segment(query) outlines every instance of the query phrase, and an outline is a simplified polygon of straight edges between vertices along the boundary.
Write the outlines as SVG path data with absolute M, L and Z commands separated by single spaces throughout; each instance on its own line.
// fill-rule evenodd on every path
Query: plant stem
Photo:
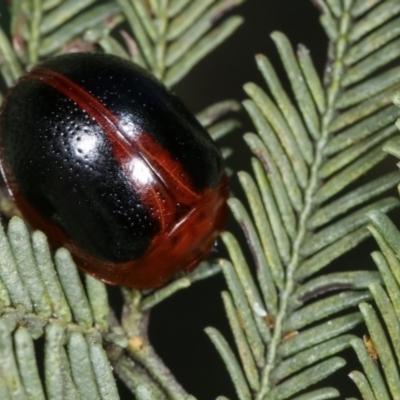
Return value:
M 344 70 L 343 65 L 344 54 L 347 47 L 347 36 L 349 32 L 349 23 L 351 3 L 347 9 L 343 12 L 340 22 L 340 35 L 336 43 L 336 57 L 332 67 L 332 79 L 327 90 L 327 97 L 328 103 L 326 112 L 322 117 L 321 132 L 321 136 L 316 145 L 316 152 L 314 161 L 311 168 L 311 172 L 309 182 L 305 192 L 305 198 L 304 207 L 300 215 L 297 235 L 294 241 L 291 259 L 288 265 L 285 286 L 281 294 L 279 311 L 276 318 L 274 331 L 267 353 L 267 362 L 262 372 L 262 378 L 261 389 L 257 396 L 257 400 L 266 400 L 273 383 L 270 381 L 271 373 L 274 368 L 277 361 L 277 350 L 281 342 L 283 323 L 287 316 L 289 299 L 295 288 L 295 284 L 294 275 L 301 261 L 300 254 L 300 250 L 306 237 L 308 221 L 312 214 L 314 203 L 314 197 L 320 183 L 318 174 L 324 161 L 324 150 L 330 138 L 328 128 L 334 115 L 336 98 L 340 88 Z
M 119 378 L 124 382 L 126 386 L 130 389 L 132 393 L 136 393 L 140 386 L 144 386 L 150 390 L 154 398 L 161 400 L 166 400 L 167 396 L 163 392 L 154 380 L 150 378 L 147 372 L 136 365 L 134 363 L 132 360 L 125 356 L 122 356 L 115 362 L 113 364 L 114 369 Z
M 122 325 L 128 336 L 128 343 L 127 350 L 132 359 L 139 364 L 148 375 L 149 381 L 154 381 L 170 400 L 185 400 L 188 396 L 184 389 L 178 383 L 170 371 L 156 353 L 148 339 L 148 331 L 149 311 L 142 311 L 141 306 L 141 295 L 139 291 L 124 288 L 123 291 L 125 302 L 122 319 Z
M 141 345 L 137 346 L 138 343 L 135 338 L 129 344 L 127 349 L 132 356 L 159 385 L 168 396 L 169 399 L 174 400 L 184 400 L 188 397 L 188 393 L 181 387 L 172 374 L 154 350 L 147 340 L 142 343 Z

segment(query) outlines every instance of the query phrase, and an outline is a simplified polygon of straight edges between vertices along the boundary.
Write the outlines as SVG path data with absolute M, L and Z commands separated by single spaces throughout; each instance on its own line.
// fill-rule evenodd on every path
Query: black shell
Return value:
M 197 121 L 178 98 L 147 72 L 124 59 L 105 54 L 75 53 L 54 58 L 44 62 L 22 77 L 7 96 L 1 111 L 0 138 L 2 169 L 8 188 L 25 217 L 36 227 L 55 237 L 55 243 L 65 245 L 78 254 L 85 264 L 85 254 L 99 262 L 118 265 L 143 258 L 162 236 L 168 234 L 202 199 L 210 190 L 221 192 L 214 218 L 222 211 L 225 215 L 226 184 L 222 185 L 223 177 L 223 164 L 220 151 Z M 82 266 L 105 281 L 120 283 L 99 275 L 98 269 Z M 222 228 L 213 226 L 214 231 Z

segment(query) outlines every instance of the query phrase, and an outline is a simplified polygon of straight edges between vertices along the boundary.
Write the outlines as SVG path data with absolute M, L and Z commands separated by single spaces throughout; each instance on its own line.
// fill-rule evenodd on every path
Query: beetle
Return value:
M 193 270 L 209 253 L 227 218 L 228 179 L 225 173 L 221 152 L 205 130 L 177 97 L 145 70 L 117 56 L 98 53 L 74 53 L 54 57 L 38 65 L 21 77 L 7 94 L 0 111 L 0 149 L 1 171 L 9 192 L 25 219 L 35 228 L 45 232 L 54 246 L 64 246 L 70 250 L 81 269 L 106 283 L 144 289 L 159 288 L 179 273 Z

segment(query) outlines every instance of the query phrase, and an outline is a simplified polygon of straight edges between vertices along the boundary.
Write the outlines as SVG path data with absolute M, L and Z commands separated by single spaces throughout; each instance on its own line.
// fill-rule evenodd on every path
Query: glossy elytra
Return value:
M 206 132 L 179 99 L 148 73 L 127 61 L 115 56 L 100 54 L 78 53 L 56 57 L 40 64 L 22 77 L 7 95 L 1 110 L 0 141 L 2 173 L 8 188 L 19 209 L 32 226 L 45 232 L 54 245 L 65 245 L 74 255 L 80 268 L 106 282 L 140 288 L 152 288 L 160 286 L 169 280 L 178 272 L 192 270 L 210 251 L 226 220 L 228 188 L 220 151 Z

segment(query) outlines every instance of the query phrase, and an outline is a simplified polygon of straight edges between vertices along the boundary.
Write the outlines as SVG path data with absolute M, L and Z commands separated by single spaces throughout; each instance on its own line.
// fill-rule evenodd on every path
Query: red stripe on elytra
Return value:
M 62 93 L 68 98 L 75 102 L 78 106 L 94 119 L 102 127 L 106 134 L 112 145 L 118 146 L 118 152 L 120 157 L 123 153 L 128 157 L 132 151 L 132 146 L 123 135 L 119 127 L 119 119 L 106 108 L 102 103 L 80 87 L 61 74 L 42 67 L 37 67 L 28 75 L 24 79 L 36 79 L 52 87 Z
M 120 119 L 106 108 L 99 100 L 63 75 L 49 69 L 41 67 L 35 67 L 29 75 L 25 75 L 22 79 L 34 79 L 49 85 L 60 92 L 73 101 L 99 124 L 105 133 L 112 147 L 114 155 L 124 167 L 124 160 L 130 160 L 133 154 L 138 154 L 158 180 L 159 185 L 157 189 L 148 186 L 149 193 L 141 200 L 145 203 L 151 202 L 160 212 L 160 223 L 164 228 L 170 219 L 165 213 L 166 208 L 157 191 L 162 193 L 164 201 L 173 194 L 168 190 L 171 186 L 180 190 L 173 192 L 174 198 L 169 201 L 189 205 L 195 202 L 200 196 L 188 187 L 190 178 L 177 161 L 171 159 L 167 151 L 163 149 L 147 134 L 141 138 L 145 144 L 138 141 L 134 142 L 126 137 L 123 130 L 120 126 Z M 158 149 L 153 153 L 161 153 L 159 159 L 155 158 L 152 154 L 152 149 Z M 139 188 L 135 188 L 143 195 Z
M 63 75 L 49 69 L 41 67 L 35 67 L 28 76 L 28 78 L 40 80 L 61 92 L 76 103 L 93 118 L 104 130 L 115 152 L 115 156 L 121 160 L 125 157 L 130 158 L 132 155 L 132 150 L 136 150 L 149 167 L 161 181 L 165 181 L 159 172 L 153 168 L 152 163 L 149 163 L 147 158 L 143 153 L 148 153 L 146 149 L 142 148 L 140 142 L 133 142 L 126 138 L 123 131 L 120 127 L 120 119 L 106 108 L 101 102 L 86 91 Z M 191 196 L 196 198 L 199 196 L 192 191 L 189 187 L 179 180 L 169 171 L 168 167 L 157 162 L 157 164 L 185 191 Z M 168 163 L 177 163 L 169 158 Z

